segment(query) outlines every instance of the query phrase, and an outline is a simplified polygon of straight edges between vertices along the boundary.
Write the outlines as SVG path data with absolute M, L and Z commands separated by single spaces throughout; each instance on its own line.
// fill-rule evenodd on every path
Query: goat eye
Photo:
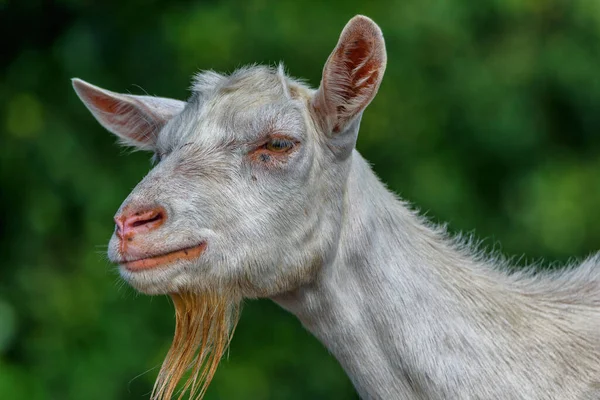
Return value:
M 266 143 L 265 148 L 270 151 L 273 152 L 279 153 L 288 151 L 293 148 L 294 144 L 294 142 L 290 140 L 278 138 L 275 138 Z

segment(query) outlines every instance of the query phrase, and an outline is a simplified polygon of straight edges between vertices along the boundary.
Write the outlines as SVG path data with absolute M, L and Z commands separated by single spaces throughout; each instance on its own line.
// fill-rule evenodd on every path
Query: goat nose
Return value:
M 115 218 L 116 228 L 116 234 L 120 239 L 128 238 L 130 239 L 133 235 L 150 231 L 155 229 L 162 225 L 166 219 L 166 213 L 163 207 L 158 207 L 156 208 L 147 210 L 131 212 L 125 212 Z

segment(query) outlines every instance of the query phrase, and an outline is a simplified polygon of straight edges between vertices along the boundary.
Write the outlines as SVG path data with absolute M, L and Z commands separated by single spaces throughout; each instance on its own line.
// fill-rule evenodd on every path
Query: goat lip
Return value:
M 167 264 L 182 260 L 189 260 L 197 258 L 203 253 L 206 248 L 206 242 L 201 242 L 200 244 L 160 254 L 158 254 L 129 261 L 125 260 L 120 261 L 119 264 L 132 272 L 147 270 Z

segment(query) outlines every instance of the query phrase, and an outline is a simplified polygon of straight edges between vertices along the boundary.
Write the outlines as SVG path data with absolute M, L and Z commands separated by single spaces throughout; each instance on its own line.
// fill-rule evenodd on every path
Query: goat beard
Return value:
M 212 292 L 205 293 L 177 293 L 171 294 L 175 309 L 176 317 L 176 325 L 173 341 L 160 370 L 152 392 L 151 399 L 156 400 L 166 400 L 171 398 L 178 384 L 188 369 L 192 370 L 178 397 L 180 400 L 189 391 L 189 399 L 202 399 L 214 375 L 218 365 L 230 342 L 236 325 L 239 319 L 239 312 L 241 300 L 232 300 L 235 296 Z

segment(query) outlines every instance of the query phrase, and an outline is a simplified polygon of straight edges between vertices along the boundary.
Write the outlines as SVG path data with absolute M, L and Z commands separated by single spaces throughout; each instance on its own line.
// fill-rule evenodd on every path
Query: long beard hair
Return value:
M 241 301 L 232 300 L 232 296 L 218 293 L 177 293 L 171 294 L 176 314 L 176 325 L 173 341 L 160 370 L 151 395 L 151 400 L 166 400 L 171 399 L 177 385 L 187 370 L 192 370 L 179 394 L 178 399 L 182 399 L 188 391 L 190 399 L 202 399 L 214 375 L 218 365 L 230 342 L 238 320 Z

